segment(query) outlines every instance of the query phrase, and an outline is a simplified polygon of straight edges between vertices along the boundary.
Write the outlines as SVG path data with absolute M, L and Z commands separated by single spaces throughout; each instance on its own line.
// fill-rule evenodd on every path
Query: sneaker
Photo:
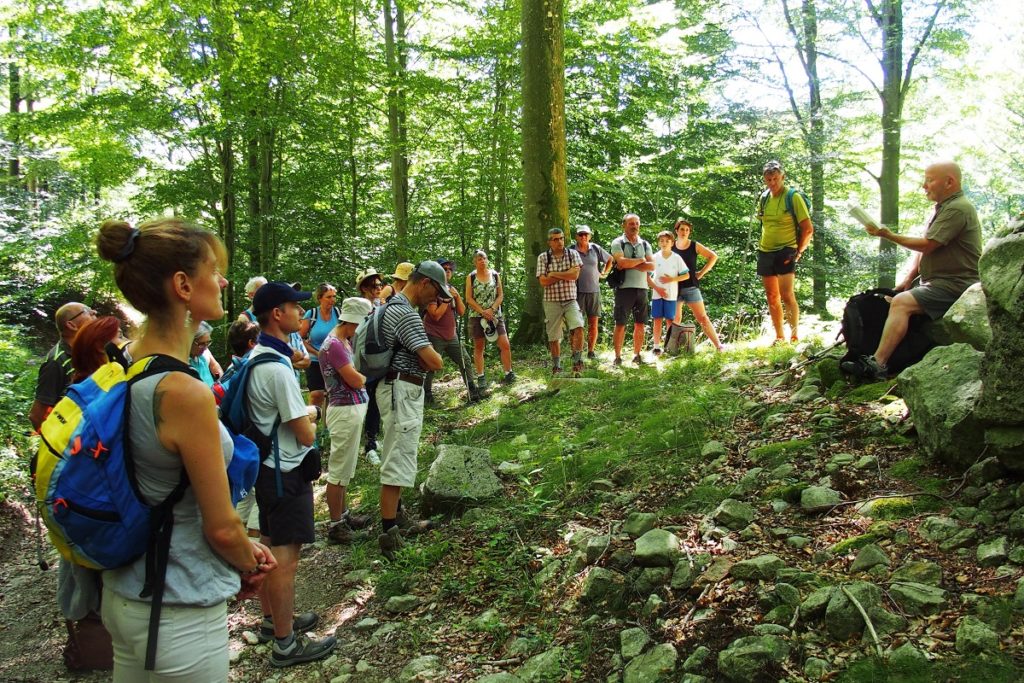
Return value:
M 298 634 L 311 630 L 318 622 L 319 618 L 317 614 L 313 612 L 307 612 L 294 615 L 293 622 L 293 631 Z M 264 618 L 261 624 L 257 636 L 259 643 L 267 643 L 275 639 L 273 622 L 271 618 Z
M 631 361 L 635 364 L 639 366 L 645 365 L 645 362 L 640 354 L 636 354 Z
M 617 356 L 613 361 L 613 366 L 617 367 L 621 366 L 623 362 L 621 358 Z
M 366 453 L 366 457 L 370 465 L 375 467 L 379 467 L 381 462 L 378 454 L 375 448 L 367 449 Z
M 514 384 L 516 380 L 516 374 L 512 371 L 508 371 L 505 375 L 502 380 L 502 384 L 506 385 L 506 386 Z
M 421 520 L 408 514 L 403 507 L 397 511 L 396 522 L 403 535 L 408 536 L 417 535 L 433 529 L 435 526 L 434 522 L 430 520 Z
M 396 552 L 401 549 L 404 545 L 401 529 L 397 526 L 390 528 L 387 532 L 383 533 L 378 536 L 378 542 L 381 553 L 384 557 L 390 561 L 394 561 L 396 557 Z
M 580 377 L 584 369 L 584 364 L 582 360 L 573 362 L 572 375 L 575 377 Z
M 595 352 L 593 351 L 589 351 L 587 355 L 587 359 L 590 360 L 596 360 L 597 357 Z
M 842 370 L 857 377 L 879 381 L 887 379 L 888 373 L 887 366 L 880 365 L 873 356 L 863 355 L 852 361 L 843 361 L 840 365 Z
M 280 667 L 285 667 L 297 664 L 314 661 L 325 658 L 333 651 L 337 643 L 336 638 L 328 637 L 321 640 L 312 639 L 303 634 L 296 633 L 293 643 L 287 650 L 281 650 L 275 640 L 270 659 L 271 666 Z
M 342 520 L 350 529 L 357 530 L 363 529 L 369 526 L 373 521 L 370 515 L 361 515 L 353 514 L 350 509 L 343 514 Z

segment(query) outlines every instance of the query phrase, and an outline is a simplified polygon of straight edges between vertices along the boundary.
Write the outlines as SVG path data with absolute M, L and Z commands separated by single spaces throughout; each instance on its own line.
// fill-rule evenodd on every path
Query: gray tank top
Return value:
M 163 603 L 170 605 L 208 607 L 221 603 L 238 592 L 240 581 L 239 572 L 214 552 L 207 542 L 202 530 L 202 519 L 193 489 L 188 487 L 181 501 L 174 508 L 174 521 Z M 132 386 L 132 401 L 130 418 L 131 440 L 139 489 L 144 499 L 151 504 L 161 502 L 178 483 L 182 467 L 180 456 L 167 450 L 161 445 L 157 436 L 153 413 L 153 398 L 157 385 L 167 373 L 161 373 L 141 380 Z M 104 584 L 124 599 L 149 602 L 139 597 L 145 578 L 145 556 L 130 565 L 103 573 Z M 220 424 L 220 436 L 226 467 L 233 454 L 232 440 L 225 427 Z

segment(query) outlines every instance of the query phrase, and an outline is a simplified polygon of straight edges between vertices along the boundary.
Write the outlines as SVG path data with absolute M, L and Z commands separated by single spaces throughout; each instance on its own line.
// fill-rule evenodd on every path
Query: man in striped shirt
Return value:
M 423 261 L 412 272 L 405 287 L 378 310 L 381 316 L 380 333 L 382 345 L 394 350 L 389 370 L 377 388 L 377 401 L 381 414 L 383 438 L 380 471 L 381 488 L 380 501 L 383 532 L 378 538 L 380 550 L 387 559 L 394 559 L 396 551 L 404 545 L 403 536 L 420 533 L 432 527 L 431 522 L 413 519 L 401 506 L 401 489 L 414 486 L 417 472 L 418 443 L 423 424 L 424 382 L 427 371 L 441 370 L 443 361 L 428 339 L 422 320 L 416 309 L 435 301 L 450 302 L 451 298 L 444 269 L 435 261 Z
M 546 320 L 546 330 L 553 362 L 552 375 L 561 373 L 560 342 L 564 325 L 569 328 L 572 351 L 573 374 L 578 376 L 583 370 L 582 354 L 583 342 L 583 316 L 577 301 L 577 282 L 582 268 L 582 261 L 579 253 L 574 249 L 566 249 L 564 232 L 559 228 L 553 228 L 548 231 L 549 249 L 539 254 L 537 260 L 536 274 L 544 290 L 543 306 Z

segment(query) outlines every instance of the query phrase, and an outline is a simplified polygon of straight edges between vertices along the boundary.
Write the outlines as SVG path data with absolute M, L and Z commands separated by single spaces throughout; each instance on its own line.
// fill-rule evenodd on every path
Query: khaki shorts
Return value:
M 331 448 L 329 457 L 327 483 L 346 487 L 354 475 L 356 465 L 363 422 L 368 409 L 368 403 L 341 406 L 327 406 L 326 423 L 329 429 L 331 438 Z
M 381 455 L 380 484 L 407 488 L 414 486 L 417 473 L 418 444 L 423 422 L 424 388 L 401 379 L 381 381 L 377 390 L 377 400 L 381 415 L 381 422 L 384 435 Z
M 571 331 L 584 326 L 582 313 L 576 300 L 558 302 L 552 301 L 543 301 L 543 307 L 545 315 L 547 336 L 549 342 L 561 340 L 564 324 Z

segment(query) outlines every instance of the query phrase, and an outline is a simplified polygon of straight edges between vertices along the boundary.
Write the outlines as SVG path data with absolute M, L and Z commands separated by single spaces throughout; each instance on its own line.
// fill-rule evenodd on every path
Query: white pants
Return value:
M 422 387 L 399 379 L 392 382 L 382 381 L 378 387 L 377 396 L 384 435 L 381 457 L 380 484 L 408 488 L 414 486 L 417 473 L 418 444 L 423 422 L 423 403 L 424 391 Z
M 113 683 L 221 683 L 227 681 L 229 666 L 227 615 L 226 601 L 210 607 L 191 607 L 164 605 L 161 613 L 155 671 L 145 671 L 145 658 L 148 640 L 150 603 L 125 599 L 104 586 L 101 611 L 103 624 L 112 636 L 114 659 Z
M 363 423 L 368 409 L 368 403 L 343 406 L 327 406 L 326 423 L 330 431 L 331 447 L 328 462 L 328 470 L 327 483 L 347 487 L 353 476 L 355 471 Z

